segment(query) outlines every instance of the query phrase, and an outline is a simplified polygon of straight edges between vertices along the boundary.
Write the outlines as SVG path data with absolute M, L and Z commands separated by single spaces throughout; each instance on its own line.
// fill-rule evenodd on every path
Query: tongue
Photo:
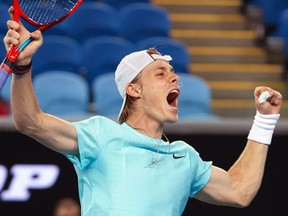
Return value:
M 177 96 L 177 94 L 175 93 L 171 93 L 167 96 L 167 100 L 168 104 L 170 104 L 171 105 Z

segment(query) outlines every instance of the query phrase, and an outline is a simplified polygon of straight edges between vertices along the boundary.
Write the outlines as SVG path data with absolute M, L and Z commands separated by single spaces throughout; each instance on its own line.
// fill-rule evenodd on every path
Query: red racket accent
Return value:
M 1 64 L 0 68 L 3 69 L 9 73 L 11 72 L 11 68 L 6 65 L 7 64 Z
M 14 11 L 13 18 L 14 21 L 19 22 L 21 17 L 26 21 L 36 27 L 42 32 L 55 25 L 61 22 L 74 13 L 78 8 L 81 4 L 83 0 L 13 0 Z M 18 47 L 11 46 L 5 58 L 0 66 L 0 91 L 1 91 L 8 77 L 12 70 L 13 65 L 17 59 L 19 54 L 32 40 L 31 36 Z

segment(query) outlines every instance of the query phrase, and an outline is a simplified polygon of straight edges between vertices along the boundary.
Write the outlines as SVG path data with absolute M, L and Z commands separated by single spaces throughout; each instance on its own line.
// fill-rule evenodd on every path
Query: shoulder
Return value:
M 171 143 L 175 152 L 181 152 L 188 156 L 192 161 L 195 160 L 202 160 L 199 152 L 192 146 L 186 142 L 181 140 L 178 140 Z
M 171 143 L 174 147 L 175 148 L 180 150 L 184 150 L 190 152 L 197 152 L 193 147 L 186 142 L 182 140 L 178 140 L 174 141 Z
M 87 119 L 75 122 L 72 122 L 72 124 L 76 127 L 87 127 L 104 126 L 114 126 L 119 127 L 120 125 L 116 122 L 108 118 L 103 116 L 100 116 L 96 115 L 98 116 L 94 116 Z

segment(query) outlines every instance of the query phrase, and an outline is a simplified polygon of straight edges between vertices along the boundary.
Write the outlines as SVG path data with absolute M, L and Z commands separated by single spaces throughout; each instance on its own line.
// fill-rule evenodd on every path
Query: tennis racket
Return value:
M 13 18 L 14 21 L 19 22 L 21 17 L 27 22 L 36 27 L 42 32 L 55 25 L 61 22 L 76 11 L 76 10 L 81 4 L 83 0 L 13 0 L 14 11 Z M 6 56 L 0 66 L 0 91 L 1 91 L 6 81 L 19 54 L 33 39 L 30 37 L 24 41 L 19 47 L 11 46 Z

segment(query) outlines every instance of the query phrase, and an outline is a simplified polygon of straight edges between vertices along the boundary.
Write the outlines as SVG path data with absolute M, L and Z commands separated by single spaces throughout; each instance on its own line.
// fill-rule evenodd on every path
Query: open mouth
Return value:
M 174 108 L 177 108 L 177 99 L 179 95 L 179 90 L 175 90 L 177 89 L 173 90 L 169 93 L 167 97 L 167 101 L 170 106 Z

